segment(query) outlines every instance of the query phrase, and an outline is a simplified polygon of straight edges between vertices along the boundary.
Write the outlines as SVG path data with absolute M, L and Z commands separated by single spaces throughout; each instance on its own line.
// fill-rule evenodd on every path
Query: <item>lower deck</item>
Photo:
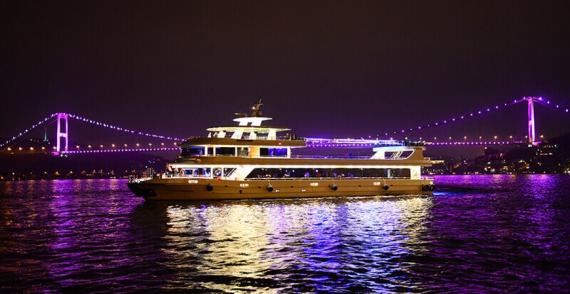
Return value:
M 149 200 L 215 200 L 238 199 L 261 199 L 286 198 L 364 196 L 393 195 L 411 194 L 409 195 L 429 194 L 434 189 L 433 180 L 429 179 L 308 179 L 304 180 L 294 179 L 256 179 L 239 181 L 233 180 L 198 179 L 166 178 L 155 178 L 144 181 L 129 183 L 129 188 L 137 195 Z

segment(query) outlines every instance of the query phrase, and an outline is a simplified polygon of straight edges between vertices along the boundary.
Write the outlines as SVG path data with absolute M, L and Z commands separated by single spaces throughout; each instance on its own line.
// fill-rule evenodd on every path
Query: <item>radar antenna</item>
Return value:
M 261 108 L 263 104 L 262 101 L 262 99 L 260 98 L 257 103 L 252 106 L 251 111 L 251 116 L 254 117 L 260 117 L 262 114 Z
M 261 117 L 262 115 L 261 106 L 262 108 L 263 102 L 262 104 L 262 99 L 260 98 L 257 103 L 254 104 L 251 108 L 251 112 L 249 116 L 250 117 Z M 248 117 L 248 114 L 246 113 L 236 113 L 234 114 L 238 117 Z

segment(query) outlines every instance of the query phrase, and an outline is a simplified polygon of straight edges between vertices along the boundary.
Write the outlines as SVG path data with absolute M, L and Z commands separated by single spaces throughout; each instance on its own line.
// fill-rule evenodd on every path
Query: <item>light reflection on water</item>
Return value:
M 438 177 L 435 182 L 444 188 L 433 196 L 344 198 L 248 201 L 147 203 L 132 196 L 123 180 L 88 180 L 38 181 L 3 183 L 0 192 L 0 289 L 46 291 L 61 289 L 97 291 L 129 291 L 147 289 L 178 290 L 200 290 L 286 292 L 338 291 L 345 292 L 387 291 L 391 292 L 460 291 L 553 291 L 568 286 L 570 232 L 568 191 L 570 179 L 565 176 L 456 176 Z
M 167 206 L 166 213 L 168 221 L 167 240 L 170 249 L 166 253 L 172 256 L 176 263 L 186 259 L 190 263 L 194 260 L 201 260 L 196 264 L 188 266 L 193 270 L 187 274 L 200 277 L 209 289 L 231 290 L 235 288 L 216 282 L 218 277 L 232 277 L 246 285 L 245 289 L 259 286 L 272 287 L 275 280 L 257 278 L 276 275 L 290 280 L 297 279 L 305 284 L 308 278 L 315 281 L 313 286 L 295 285 L 296 289 L 325 291 L 346 287 L 358 287 L 370 277 L 386 279 L 397 285 L 406 285 L 405 277 L 400 278 L 398 273 L 402 265 L 396 260 L 389 262 L 392 258 L 413 252 L 406 244 L 417 242 L 417 238 L 423 227 L 423 221 L 431 204 L 431 198 L 423 197 L 388 199 L 370 198 L 331 200 L 246 201 L 212 204 L 207 206 L 174 204 Z M 184 244 L 197 244 L 190 252 L 176 250 Z M 383 288 L 382 283 L 371 282 L 377 290 Z M 278 288 L 286 288 L 292 285 L 283 285 Z

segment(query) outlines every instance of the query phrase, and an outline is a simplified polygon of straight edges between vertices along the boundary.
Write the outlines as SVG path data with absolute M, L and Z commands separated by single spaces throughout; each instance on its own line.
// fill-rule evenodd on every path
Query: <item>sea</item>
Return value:
M 392 197 L 350 197 L 274 200 L 245 200 L 206 202 L 147 202 L 129 192 L 126 180 L 113 179 L 0 182 L 0 292 L 84 292 L 121 293 L 130 292 L 299 293 L 354 293 L 529 292 L 568 292 L 570 288 L 570 175 L 476 175 L 472 176 L 436 176 L 437 189 L 433 195 L 415 195 Z

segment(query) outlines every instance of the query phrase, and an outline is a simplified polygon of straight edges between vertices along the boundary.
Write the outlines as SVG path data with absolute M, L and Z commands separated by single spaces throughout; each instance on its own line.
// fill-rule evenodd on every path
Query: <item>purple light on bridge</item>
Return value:
M 176 147 L 160 147 L 158 148 L 133 148 L 113 149 L 109 149 L 87 150 L 75 150 L 63 151 L 59 154 L 91 154 L 108 153 L 112 153 L 135 152 L 148 152 L 171 151 L 180 151 L 180 148 Z
M 535 145 L 538 143 L 535 140 L 535 129 L 534 108 L 534 97 L 530 97 L 526 100 L 528 100 L 528 139 L 530 144 Z M 537 99 L 542 100 L 542 96 Z
M 64 113 L 58 113 L 57 118 L 57 123 L 56 144 L 56 152 L 61 152 L 61 139 L 63 138 L 65 143 L 64 144 L 64 150 L 66 151 L 68 150 L 69 134 L 68 114 Z M 62 120 L 64 120 L 65 126 L 65 131 L 62 131 Z

